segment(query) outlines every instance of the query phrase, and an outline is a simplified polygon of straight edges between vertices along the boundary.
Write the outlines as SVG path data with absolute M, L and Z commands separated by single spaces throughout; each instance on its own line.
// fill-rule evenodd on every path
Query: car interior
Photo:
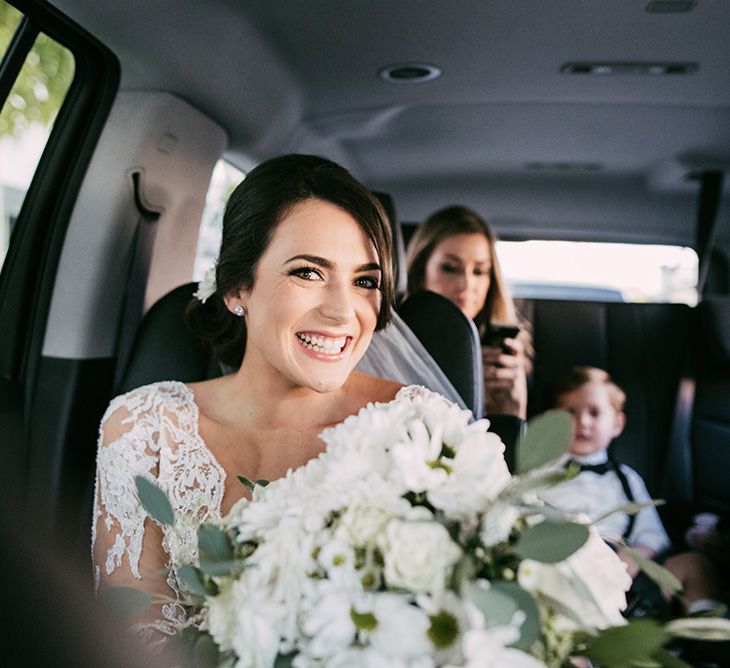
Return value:
M 547 390 L 556 372 L 579 363 L 607 369 L 627 393 L 628 426 L 614 446 L 617 457 L 643 475 L 652 496 L 668 501 L 660 510 L 673 539 L 679 543 L 693 513 L 708 510 L 726 519 L 730 510 L 730 204 L 725 177 L 730 157 L 730 9 L 724 0 L 497 0 L 364 2 L 294 1 L 1 0 L 5 24 L 0 49 L 0 104 L 8 120 L 22 107 L 17 86 L 40 38 L 51 40 L 71 55 L 74 69 L 11 224 L 0 280 L 0 440 L 4 461 L 0 485 L 31 510 L 35 531 L 55 537 L 87 560 L 97 429 L 106 405 L 118 393 L 156 379 L 196 380 L 224 373 L 182 326 L 182 311 L 192 292 L 201 223 L 214 167 L 222 159 L 244 173 L 265 159 L 288 153 L 318 153 L 341 163 L 384 200 L 394 232 L 400 294 L 405 287 L 405 243 L 415 227 L 438 208 L 459 203 L 480 212 L 504 241 L 554 240 L 670 245 L 694 249 L 698 258 L 697 303 L 644 303 L 595 298 L 527 297 L 517 303 L 531 330 L 535 354 L 528 407 L 531 416 L 547 408 Z M 469 407 L 481 405 L 479 355 L 453 353 L 475 343 L 467 322 L 462 345 L 444 344 L 453 328 L 442 304 L 404 301 L 402 315 Z M 447 325 L 442 334 L 429 321 Z

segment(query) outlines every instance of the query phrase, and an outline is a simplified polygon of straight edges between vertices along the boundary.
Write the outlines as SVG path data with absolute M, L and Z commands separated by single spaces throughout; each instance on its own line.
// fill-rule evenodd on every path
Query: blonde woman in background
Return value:
M 476 323 L 483 345 L 484 377 L 487 415 L 506 414 L 526 419 L 527 399 L 527 376 L 531 370 L 531 337 L 523 327 L 517 334 L 501 340 L 490 339 L 491 325 L 522 325 L 502 275 L 495 249 L 496 236 L 487 223 L 475 212 L 463 206 L 452 206 L 440 210 L 430 216 L 414 233 L 408 247 L 408 295 L 427 289 L 448 298 Z

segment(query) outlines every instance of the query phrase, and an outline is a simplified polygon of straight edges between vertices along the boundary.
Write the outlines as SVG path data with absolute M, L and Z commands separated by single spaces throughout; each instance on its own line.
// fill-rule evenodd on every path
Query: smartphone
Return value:
M 507 338 L 515 338 L 522 329 L 522 325 L 516 324 L 509 324 L 494 322 L 490 322 L 482 337 L 482 344 L 493 347 L 503 347 L 503 341 Z

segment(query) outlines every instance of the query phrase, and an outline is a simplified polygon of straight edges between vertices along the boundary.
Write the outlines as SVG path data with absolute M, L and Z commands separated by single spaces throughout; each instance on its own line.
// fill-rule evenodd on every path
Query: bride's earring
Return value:
M 243 317 L 245 313 L 243 306 L 239 304 L 238 306 L 237 304 L 233 311 L 235 315 L 239 317 Z

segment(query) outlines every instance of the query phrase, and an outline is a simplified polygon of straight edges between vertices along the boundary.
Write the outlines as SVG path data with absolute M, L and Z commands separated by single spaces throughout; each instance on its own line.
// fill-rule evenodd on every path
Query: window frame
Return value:
M 116 56 L 109 49 L 46 2 L 25 2 L 21 0 L 6 0 L 24 15 L 0 65 L 0 103 L 4 104 L 38 32 L 42 32 L 72 52 L 75 60 L 74 77 L 59 111 L 20 210 L 0 276 L 0 320 L 3 324 L 3 336 L 0 342 L 0 378 L 23 387 L 24 404 L 28 405 L 33 394 L 35 373 L 41 353 L 52 292 L 67 226 L 85 174 L 119 86 L 120 66 Z

